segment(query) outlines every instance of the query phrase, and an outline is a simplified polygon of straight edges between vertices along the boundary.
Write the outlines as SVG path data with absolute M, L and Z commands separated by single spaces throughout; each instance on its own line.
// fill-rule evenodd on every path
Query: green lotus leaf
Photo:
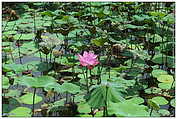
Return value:
M 92 115 L 86 114 L 78 114 L 80 115 L 76 115 L 76 117 L 92 117 Z
M 33 104 L 33 93 L 28 93 L 24 95 L 19 98 L 18 99 L 19 102 L 26 104 Z M 35 100 L 34 104 L 36 104 L 42 101 L 42 97 L 37 95 L 35 95 Z
M 159 88 L 164 89 L 170 89 L 174 86 L 171 85 L 174 83 L 159 83 L 158 86 Z
M 110 102 L 120 102 L 126 100 L 122 97 L 121 90 L 122 92 L 122 87 L 121 87 L 116 83 L 117 84 L 107 83 L 105 81 L 105 85 L 103 81 L 102 85 L 96 86 L 96 87 L 93 91 L 89 97 L 88 102 L 89 105 L 94 108 L 99 108 L 105 106 L 105 101 L 107 98 L 107 103 Z M 106 93 L 107 91 L 107 95 L 106 97 Z
M 174 107 L 175 107 L 176 103 L 175 104 L 175 99 L 173 99 L 170 101 L 170 105 Z
M 160 105 L 164 105 L 168 104 L 168 102 L 164 97 L 158 96 L 157 97 L 153 97 L 152 100 L 154 102 L 155 102 Z
M 169 74 L 165 71 L 160 69 L 157 69 L 152 71 L 152 75 L 157 78 L 158 77 L 161 75 L 165 75 Z
M 98 37 L 100 38 L 97 38 L 90 41 L 97 46 L 103 46 L 105 42 L 107 42 L 106 38 Z
M 44 89 L 47 91 L 52 90 L 52 89 L 57 92 L 60 93 L 62 93 L 66 91 L 61 87 L 63 86 L 57 83 L 50 83 L 52 84 L 48 84 Z
M 150 107 L 156 110 L 159 110 L 160 108 L 159 104 L 152 100 L 153 99 L 148 99 L 148 102 L 147 102 Z
M 53 17 L 54 15 L 52 11 L 46 11 L 41 13 L 42 16 L 46 16 Z
M 74 84 L 70 83 L 63 83 L 61 88 L 65 91 L 63 92 L 68 92 L 74 94 L 78 93 L 79 91 L 80 93 L 80 87 Z
M 165 63 L 163 59 L 162 61 L 162 55 L 164 60 L 165 58 L 167 62 L 167 66 L 171 68 L 175 68 L 175 60 L 174 56 L 169 56 L 165 57 L 165 55 L 159 54 L 160 55 L 155 55 L 152 60 L 154 63 L 161 64 Z
M 151 112 L 151 117 L 160 117 L 161 116 L 158 112 L 157 110 L 152 110 L 152 114 L 151 111 L 151 109 L 149 109 L 149 115 Z
M 116 114 L 116 116 L 121 117 L 148 117 L 149 115 L 148 111 L 147 110 L 148 108 L 146 106 L 142 105 L 140 105 L 128 102 L 129 103 L 125 102 L 121 102 L 119 103 L 110 103 L 110 105 L 108 107 L 108 112 L 109 116 L 111 114 Z
M 158 17 L 162 17 L 162 19 L 165 15 L 166 17 L 166 13 L 163 12 L 153 11 L 148 13 L 150 14 L 150 15 Z
M 33 40 L 34 36 L 35 37 L 34 33 L 31 33 L 27 34 L 22 34 L 22 37 L 21 34 L 18 34 L 13 37 L 15 38 L 13 39 L 18 40 L 21 35 L 20 41 L 21 40 Z M 30 24 L 30 26 L 31 26 L 31 25 Z
M 160 113 L 161 116 L 169 116 L 170 114 L 171 113 L 167 110 L 165 109 L 161 109 L 157 112 Z
M 96 112 L 97 113 L 93 116 L 96 117 L 103 117 L 103 111 L 100 111 Z
M 29 86 L 27 87 L 42 88 L 48 86 L 48 85 L 56 83 L 56 81 L 53 77 L 49 76 L 34 77 L 25 76 L 21 76 L 23 77 L 20 77 L 17 81 L 19 84 Z
M 144 103 L 144 99 L 140 97 L 134 97 L 130 99 L 123 101 L 129 103 L 130 102 L 136 104 L 140 104 Z
M 166 83 L 172 83 L 174 81 L 173 76 L 169 75 L 161 75 L 157 77 L 157 79 L 159 82 Z
M 4 34 L 2 35 L 12 35 L 17 34 L 17 31 L 7 31 L 2 33 Z
M 3 82 L 2 80 L 2 88 L 4 89 L 8 89 L 9 87 L 10 86 L 8 77 L 7 77 L 3 75 L 2 78 Z
M 31 117 L 31 109 L 30 108 L 22 107 L 18 107 L 9 112 L 9 117 Z
M 91 112 L 91 108 L 87 103 L 83 102 L 79 104 L 78 105 L 78 111 L 81 113 L 87 113 Z
M 150 87 L 152 88 L 149 88 L 145 90 L 145 93 L 150 94 L 157 94 L 160 93 L 158 94 L 162 93 L 162 90 L 160 88 L 154 87 Z
M 8 53 L 9 51 L 9 53 L 12 52 L 12 48 L 8 47 L 6 47 L 1 50 Z
M 59 110 L 59 107 L 63 107 L 65 104 L 65 99 L 60 99 L 62 100 L 56 101 L 51 105 L 50 104 L 47 112 L 55 112 Z
M 21 95 L 21 91 L 19 90 L 9 90 L 9 91 L 6 95 L 6 96 L 13 97 L 19 97 Z
M 21 72 L 26 70 L 26 66 L 25 68 L 22 64 L 18 64 L 12 63 L 14 64 L 6 64 L 6 68 L 14 71 L 17 73 Z
M 9 106 L 9 104 L 2 104 L 2 114 L 3 112 L 2 116 L 6 116 L 6 114 L 9 115 L 7 113 L 10 111 Z

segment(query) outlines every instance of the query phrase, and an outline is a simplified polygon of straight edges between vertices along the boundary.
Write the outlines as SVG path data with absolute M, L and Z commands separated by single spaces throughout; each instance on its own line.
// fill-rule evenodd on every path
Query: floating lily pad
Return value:
M 13 97 L 19 97 L 21 93 L 21 91 L 19 90 L 9 90 L 9 91 L 6 95 L 6 96 Z
M 103 117 L 103 111 L 100 111 L 96 112 L 97 113 L 93 116 L 96 117 Z
M 158 77 L 161 75 L 164 75 L 169 74 L 165 71 L 160 69 L 157 69 L 152 71 L 152 75 L 157 78 Z
M 7 89 L 9 88 L 10 84 L 9 83 L 9 79 L 5 76 L 3 74 L 2 78 L 3 80 L 2 84 L 2 88 Z
M 47 91 L 54 89 L 54 91 L 58 92 L 59 93 L 63 93 L 65 90 L 61 87 L 63 86 L 57 83 L 52 83 L 48 85 L 45 87 L 46 92 Z
M 11 70 L 15 71 L 17 73 L 27 70 L 26 69 L 22 64 L 18 64 L 12 63 L 14 64 L 6 64 L 6 67 Z
M 159 88 L 164 89 L 171 89 L 172 88 L 172 84 L 174 83 L 159 83 L 158 86 Z
M 48 85 L 56 83 L 56 81 L 53 77 L 49 76 L 34 77 L 24 76 L 23 76 L 19 78 L 18 81 L 19 84 L 28 86 L 29 87 L 36 87 L 34 88 L 44 87 L 48 86 Z
M 176 103 L 175 104 L 175 99 L 173 99 L 170 101 L 170 105 L 174 107 L 175 107 Z
M 108 114 L 116 114 L 116 116 L 121 117 L 148 117 L 149 115 L 150 114 L 146 111 L 147 109 L 147 107 L 142 105 L 138 105 L 133 103 L 122 102 L 120 103 L 109 103 L 111 104 L 108 108 Z
M 153 101 L 160 105 L 164 105 L 168 104 L 168 102 L 164 97 L 158 96 L 151 99 L 153 100 Z
M 164 56 L 166 55 L 163 55 L 163 59 L 164 59 L 166 58 L 167 62 L 167 66 L 171 68 L 175 68 L 175 64 L 174 66 L 175 62 L 175 58 L 171 56 L 167 56 L 167 58 Z M 154 63 L 161 64 L 165 63 L 164 60 L 162 60 L 162 54 L 161 54 L 154 56 L 154 58 L 152 60 Z
M 161 109 L 157 112 L 160 113 L 161 116 L 169 116 L 170 114 L 171 113 L 167 110 L 165 109 Z
M 151 93 L 156 94 L 162 93 L 162 89 L 156 87 L 152 87 L 147 89 L 146 88 L 145 93 L 149 94 L 153 94 Z
M 173 76 L 169 75 L 161 75 L 157 77 L 157 79 L 159 82 L 166 83 L 172 83 L 174 79 L 173 80 Z
M 130 99 L 125 101 L 126 102 L 130 102 L 136 104 L 140 104 L 144 103 L 144 99 L 140 97 L 134 97 Z
M 68 92 L 74 94 L 80 92 L 80 87 L 74 84 L 70 83 L 66 83 L 62 84 L 62 89 L 66 92 Z
M 20 40 L 33 40 L 35 36 L 34 33 L 31 33 L 27 34 L 22 34 L 22 37 L 21 34 L 18 34 L 14 36 L 14 39 L 17 40 L 20 38 Z M 30 23 L 29 26 L 31 26 Z M 21 39 L 20 37 L 21 35 Z M 23 26 L 24 26 L 24 25 L 23 24 Z
M 78 106 L 78 111 L 81 113 L 87 113 L 91 112 L 91 107 L 86 103 L 80 103 Z
M 33 93 L 30 93 L 26 94 L 22 96 L 19 98 L 19 102 L 26 104 L 33 104 Z M 35 95 L 35 100 L 34 104 L 36 104 L 42 101 L 42 97 L 37 95 Z
M 31 109 L 30 108 L 22 107 L 17 107 L 17 108 L 9 112 L 9 117 L 31 117 Z

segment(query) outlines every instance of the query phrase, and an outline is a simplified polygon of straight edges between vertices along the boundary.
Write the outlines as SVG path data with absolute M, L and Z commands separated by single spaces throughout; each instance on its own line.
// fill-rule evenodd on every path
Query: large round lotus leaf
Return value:
M 152 99 L 154 103 L 155 102 L 160 105 L 164 105 L 168 104 L 168 102 L 164 97 L 158 96 L 157 97 L 153 97 Z
M 85 95 L 81 95 L 79 94 L 75 96 L 75 102 L 85 102 L 87 100 L 83 97 L 85 97 Z
M 153 110 L 152 113 L 151 112 L 151 109 L 149 109 L 149 115 L 151 113 L 151 118 L 152 117 L 160 117 L 161 115 L 156 111 L 158 110 Z
M 64 106 L 65 104 L 65 99 L 62 99 L 53 103 L 55 104 L 52 106 Z
M 157 79 L 159 82 L 166 83 L 172 83 L 174 79 L 173 80 L 173 76 L 169 75 L 161 75 L 157 77 Z
M 3 89 L 8 89 L 10 85 L 9 83 L 9 79 L 3 75 L 2 79 L 3 79 L 2 85 Z
M 66 92 L 68 92 L 74 94 L 80 92 L 80 87 L 74 84 L 70 83 L 66 83 L 62 84 L 62 89 Z
M 44 87 L 48 86 L 48 85 L 56 83 L 56 81 L 53 77 L 49 76 L 34 77 L 25 76 L 21 76 L 23 77 L 19 78 L 18 82 L 22 85 L 27 85 L 25 86 L 38 88 L 42 87 L 40 88 Z
M 159 83 L 158 86 L 159 88 L 164 89 L 171 89 L 173 83 Z
M 7 68 L 12 70 L 16 72 L 21 72 L 26 70 L 26 68 L 21 64 L 16 64 L 12 63 L 14 64 L 6 64 Z
M 167 66 L 171 68 L 175 68 L 174 62 L 175 64 L 175 58 L 171 56 L 167 56 Z M 161 54 L 154 56 L 154 58 L 152 60 L 153 62 L 159 64 L 163 64 L 164 62 L 162 59 L 162 54 Z M 166 58 L 164 54 L 163 57 L 164 60 Z
M 143 105 L 140 105 L 132 103 L 128 102 L 130 103 L 125 102 L 121 102 L 119 103 L 109 103 L 110 105 L 108 107 L 108 114 L 116 114 L 116 116 L 121 117 L 145 117 L 149 116 L 149 113 L 147 111 L 147 107 Z
M 96 86 L 89 97 L 88 102 L 89 105 L 94 108 L 99 108 L 105 106 L 105 100 L 107 100 L 109 102 L 120 102 L 125 100 L 122 96 L 121 92 L 124 92 L 124 88 L 119 84 L 114 82 L 115 83 L 104 81 L 102 81 L 102 84 L 98 86 Z M 107 93 L 107 97 L 106 95 Z
M 21 95 L 21 91 L 19 90 L 9 90 L 7 94 L 6 95 L 6 96 L 13 97 L 19 97 Z
M 175 99 L 173 99 L 170 101 L 170 105 L 174 107 L 175 107 L 176 103 L 175 105 Z
M 91 112 L 91 107 L 86 103 L 82 103 L 78 104 L 78 111 L 81 113 L 87 113 Z
M 145 93 L 150 94 L 154 93 L 152 94 L 161 93 L 162 93 L 162 90 L 159 88 L 155 87 L 151 87 L 147 89 L 145 89 Z
M 33 93 L 30 93 L 26 94 L 22 96 L 19 98 L 18 97 L 19 101 L 20 102 L 26 104 L 33 104 Z M 40 102 L 41 100 L 42 102 L 42 97 L 37 95 L 35 95 L 35 100 L 34 104 L 36 104 Z
M 164 109 L 161 109 L 157 112 L 160 113 L 161 116 L 166 116 L 170 115 L 170 112 L 168 110 Z
M 125 101 L 126 102 L 130 102 L 136 104 L 140 104 L 144 103 L 144 99 L 140 97 L 134 97 L 130 99 Z
M 16 108 L 13 110 L 9 112 L 9 117 L 31 117 L 31 109 L 24 107 L 20 107 Z
M 63 86 L 57 83 L 52 83 L 48 85 L 44 88 L 46 92 L 47 91 L 54 89 L 54 91 L 58 92 L 59 93 L 63 93 L 65 90 L 61 87 Z
M 166 71 L 158 69 L 152 71 L 152 75 L 157 78 L 158 77 L 161 75 L 164 75 L 168 74 Z

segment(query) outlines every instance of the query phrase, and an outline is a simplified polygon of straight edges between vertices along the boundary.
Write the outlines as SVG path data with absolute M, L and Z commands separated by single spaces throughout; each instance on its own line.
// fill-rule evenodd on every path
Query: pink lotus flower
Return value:
M 99 61 L 97 59 L 97 55 L 96 55 L 93 53 L 89 51 L 89 52 L 84 51 L 83 56 L 79 54 L 77 55 L 79 59 L 81 66 L 87 66 L 88 69 L 92 69 L 93 67 L 99 63 Z

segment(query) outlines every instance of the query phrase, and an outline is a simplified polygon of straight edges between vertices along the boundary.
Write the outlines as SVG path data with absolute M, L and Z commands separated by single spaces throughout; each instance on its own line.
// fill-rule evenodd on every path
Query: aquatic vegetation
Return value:
M 175 55 L 174 51 L 175 47 L 175 2 L 22 2 L 18 3 L 12 2 L 2 2 L 2 98 L 2 116 L 5 117 L 175 117 Z

